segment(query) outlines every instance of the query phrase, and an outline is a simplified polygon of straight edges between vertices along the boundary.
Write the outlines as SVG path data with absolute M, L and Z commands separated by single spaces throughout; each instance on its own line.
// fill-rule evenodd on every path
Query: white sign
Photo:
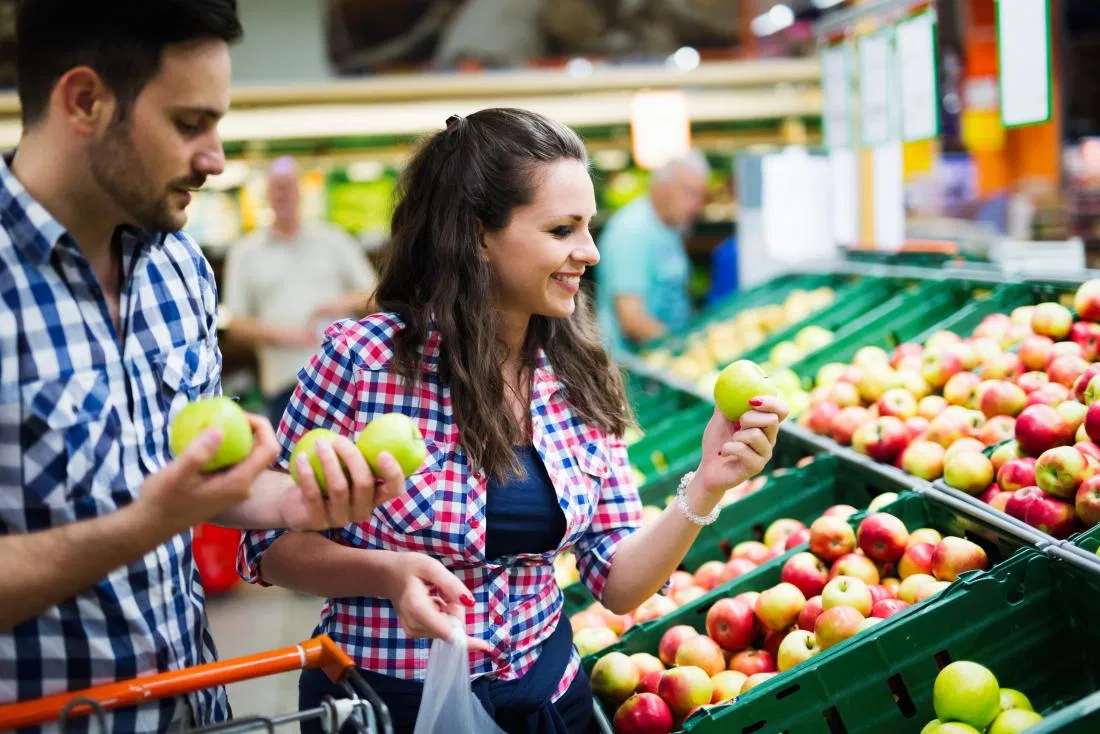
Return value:
M 933 12 L 926 12 L 898 24 L 896 34 L 897 56 L 900 73 L 902 104 L 902 137 L 904 141 L 918 141 L 933 138 L 938 135 L 938 114 L 935 45 L 935 25 Z
M 892 72 L 892 34 L 889 30 L 866 36 L 859 40 L 861 115 L 862 142 L 865 147 L 872 147 L 895 139 L 893 101 L 890 81 Z
M 899 141 L 874 148 L 872 157 L 874 243 L 879 249 L 896 251 L 904 244 L 906 223 L 903 156 L 902 145 Z
M 848 42 L 824 49 L 821 54 L 822 72 L 824 137 L 826 147 L 831 150 L 850 148 L 852 144 L 852 132 L 851 107 L 852 91 L 849 81 L 850 77 L 851 47 Z
M 834 150 L 829 153 L 828 160 L 830 180 L 828 190 L 830 205 L 830 230 L 834 241 L 841 246 L 853 246 L 859 244 L 859 226 L 860 216 L 858 164 L 855 151 L 849 150 Z
M 1050 12 L 1049 0 L 997 0 L 997 27 L 1001 120 L 1004 127 L 1015 127 L 1046 122 L 1051 117 L 1051 88 Z
M 670 159 L 687 152 L 691 146 L 691 126 L 685 93 L 678 90 L 642 91 L 633 96 L 631 127 L 634 159 L 644 169 L 658 169 Z

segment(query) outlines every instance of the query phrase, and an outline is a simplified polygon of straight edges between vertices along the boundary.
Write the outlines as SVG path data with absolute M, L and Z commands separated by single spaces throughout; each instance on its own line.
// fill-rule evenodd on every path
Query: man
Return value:
M 601 263 L 596 270 L 598 317 L 612 355 L 635 351 L 642 343 L 685 328 L 692 313 L 688 289 L 690 263 L 684 248 L 684 235 L 702 210 L 709 169 L 704 156 L 693 151 L 668 162 L 652 175 L 649 195 L 637 197 L 610 218 L 600 238 Z
M 298 170 L 291 158 L 281 158 L 270 167 L 267 179 L 267 197 L 274 216 L 270 229 L 257 231 L 231 248 L 225 271 L 225 306 L 230 315 L 229 335 L 255 350 L 259 361 L 261 389 L 267 399 L 269 421 L 278 426 L 297 381 L 297 372 L 309 362 L 319 345 L 323 329 L 338 318 L 365 315 L 377 282 L 376 274 L 353 239 L 339 228 L 319 222 L 302 222 Z
M 174 459 L 169 448 L 169 420 L 186 403 L 220 393 L 221 358 L 216 339 L 216 295 L 211 270 L 195 243 L 180 233 L 191 192 L 225 165 L 216 124 L 229 105 L 230 44 L 242 35 L 234 0 L 24 0 L 17 18 L 17 71 L 24 132 L 17 150 L 0 158 L 0 703 L 10 703 L 210 662 L 216 657 L 204 613 L 203 593 L 191 551 L 191 527 L 208 521 L 239 528 L 325 529 L 368 517 L 376 498 L 396 496 L 405 484 L 396 463 L 388 459 L 384 485 L 377 490 L 365 462 L 346 438 L 320 448 L 329 495 L 323 501 L 313 473 L 303 466 L 300 489 L 286 474 L 269 470 L 278 450 L 268 421 L 250 415 L 255 441 L 251 455 L 234 467 L 210 474 L 200 471 L 222 441 L 218 429 L 209 429 Z M 147 732 L 214 723 L 229 715 L 224 689 L 113 712 L 107 719 L 108 731 Z M 89 717 L 76 717 L 65 731 L 96 729 Z

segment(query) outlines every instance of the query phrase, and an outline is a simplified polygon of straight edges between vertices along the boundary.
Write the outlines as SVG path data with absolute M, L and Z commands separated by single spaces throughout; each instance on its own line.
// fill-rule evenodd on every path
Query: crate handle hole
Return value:
M 756 540 L 762 541 L 764 534 L 765 529 L 763 524 L 755 524 L 752 529 L 752 533 Z
M 848 734 L 848 731 L 841 718 L 837 708 L 834 706 L 823 712 L 823 716 L 829 728 L 830 734 Z
M 897 705 L 903 716 L 908 719 L 916 715 L 916 708 L 911 698 L 906 685 L 903 680 L 900 674 L 895 674 L 888 679 L 888 683 L 893 694 Z
M 732 550 L 732 545 L 730 541 L 726 539 L 722 539 L 718 544 L 719 550 L 727 557 L 731 556 Z
M 782 699 L 794 694 L 800 690 L 800 685 L 796 684 L 783 689 L 775 694 L 776 699 Z
M 934 654 L 934 659 L 939 670 L 941 670 L 951 663 L 952 659 L 950 653 L 946 650 L 942 650 Z
M 766 721 L 759 721 L 751 725 L 742 728 L 742 734 L 753 734 L 761 730 L 768 725 Z
M 1015 605 L 1021 602 L 1025 598 L 1024 590 L 1022 586 L 1011 588 L 1009 591 L 1006 598 L 1009 604 Z

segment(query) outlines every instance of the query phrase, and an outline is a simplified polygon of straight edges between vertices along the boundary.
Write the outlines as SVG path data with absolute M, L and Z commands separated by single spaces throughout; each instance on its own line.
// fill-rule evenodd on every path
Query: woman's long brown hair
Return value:
M 528 434 L 507 405 L 502 367 L 504 354 L 491 305 L 492 270 L 479 251 L 478 222 L 489 232 L 505 229 L 515 208 L 531 203 L 539 166 L 563 159 L 588 162 L 584 145 L 572 129 L 524 109 L 495 109 L 482 110 L 466 118 L 450 121 L 447 129 L 430 137 L 411 159 L 399 182 L 390 238 L 377 294 L 379 308 L 399 314 L 406 326 L 396 337 L 394 370 L 413 385 L 421 377 L 421 351 L 432 321 L 442 336 L 441 372 L 451 391 L 454 415 L 463 447 L 474 464 L 498 480 L 519 469 L 513 448 Z M 532 367 L 537 349 L 542 347 L 565 388 L 570 405 L 588 424 L 614 435 L 623 435 L 629 416 L 621 378 L 604 349 L 582 290 L 570 319 L 532 317 L 525 347 L 527 366 Z

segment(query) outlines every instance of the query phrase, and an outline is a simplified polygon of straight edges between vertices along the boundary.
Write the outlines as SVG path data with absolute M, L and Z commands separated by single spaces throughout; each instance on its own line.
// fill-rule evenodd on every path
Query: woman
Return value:
M 407 481 L 407 494 L 382 504 L 368 522 L 327 533 L 249 533 L 241 544 L 241 574 L 252 583 L 272 584 L 328 597 L 320 625 L 357 663 L 391 709 L 397 731 L 412 732 L 432 637 L 449 637 L 452 613 L 466 622 L 475 692 L 505 731 L 583 733 L 592 723 L 592 701 L 552 572 L 555 555 L 574 549 L 582 581 L 612 612 L 625 613 L 662 589 L 726 490 L 759 472 L 768 461 L 785 408 L 777 399 L 760 398 L 735 426 L 715 413 L 705 430 L 700 468 L 683 479 L 678 500 L 645 530 L 622 435 L 627 424 L 624 389 L 597 336 L 579 288 L 580 275 L 600 259 L 587 227 L 597 211 L 583 143 L 570 129 L 527 111 L 495 108 L 450 121 L 413 158 L 403 176 L 392 224 L 392 248 L 376 295 L 382 311 L 358 322 L 340 321 L 328 330 L 324 346 L 304 372 L 279 429 L 284 464 L 298 436 L 318 426 L 353 438 L 377 415 L 398 410 L 416 419 L 427 441 L 429 458 Z M 311 707 L 327 694 L 341 695 L 318 673 L 305 673 L 300 685 L 300 706 Z

